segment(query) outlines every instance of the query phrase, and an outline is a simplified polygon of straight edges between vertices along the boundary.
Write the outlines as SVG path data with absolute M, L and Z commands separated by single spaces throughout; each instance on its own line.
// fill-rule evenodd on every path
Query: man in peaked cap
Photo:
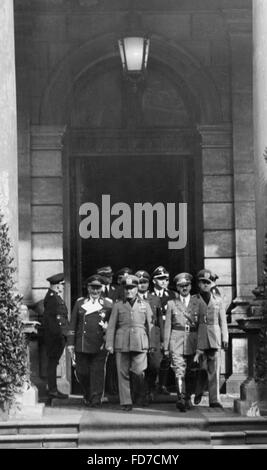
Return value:
M 119 300 L 123 300 L 124 296 L 124 288 L 122 285 L 122 280 L 130 274 L 131 276 L 133 273 L 132 269 L 128 267 L 124 267 L 117 271 L 116 276 L 117 285 L 115 288 L 115 292 L 113 296 L 113 300 L 115 301 Z
M 167 356 L 170 354 L 171 360 L 171 366 L 174 372 L 176 385 L 177 397 L 177 401 L 176 406 L 180 411 L 184 412 L 188 409 L 192 408 L 191 395 L 193 392 L 192 369 L 197 343 L 197 332 L 199 313 L 199 301 L 196 296 L 190 296 L 192 275 L 188 273 L 180 273 L 175 276 L 174 281 L 179 294 L 177 298 L 168 302 L 165 325 L 164 338 L 164 351 Z
M 148 367 L 146 373 L 146 377 L 148 397 L 148 401 L 153 401 L 156 390 L 156 381 L 159 373 L 160 365 L 162 358 L 161 348 L 160 329 L 159 321 L 161 314 L 161 303 L 160 298 L 156 296 L 151 294 L 148 289 L 149 289 L 150 276 L 148 272 L 144 270 L 138 270 L 135 274 L 139 280 L 138 289 L 138 293 L 139 297 L 148 302 L 151 308 L 153 315 L 153 326 L 151 330 L 151 345 L 153 346 L 153 350 L 150 351 L 148 357 Z
M 105 266 L 97 269 L 97 274 L 98 274 L 102 277 L 104 284 L 102 289 L 103 295 L 104 297 L 109 298 L 113 301 L 114 299 L 115 301 L 116 293 L 116 287 L 112 284 L 113 278 L 113 272 L 111 266 Z
M 160 298 L 161 306 L 161 314 L 159 318 L 160 331 L 161 335 L 162 351 L 162 358 L 160 366 L 159 376 L 158 391 L 160 394 L 169 395 L 169 391 L 168 391 L 166 386 L 168 378 L 170 365 L 170 360 L 168 356 L 164 355 L 163 347 L 164 335 L 164 330 L 166 314 L 167 306 L 168 301 L 174 299 L 176 295 L 174 292 L 168 289 L 169 279 L 169 273 L 164 266 L 159 266 L 153 271 L 152 275 L 153 289 L 151 292 L 151 294 Z
M 117 280 L 117 284 L 120 285 L 123 278 L 128 275 L 133 273 L 132 269 L 128 267 L 124 267 L 117 271 L 116 276 Z
M 198 334 L 197 351 L 195 358 L 196 361 L 202 360 L 206 364 L 208 377 L 209 401 L 210 407 L 214 407 L 223 408 L 220 402 L 219 385 L 220 361 L 220 351 L 222 347 L 225 351 L 228 347 L 228 332 L 225 308 L 223 304 L 222 298 L 216 295 L 212 294 L 211 289 L 214 287 L 213 274 L 209 269 L 202 269 L 197 275 L 199 290 L 198 297 L 200 301 L 200 310 Z
M 59 361 L 65 347 L 68 331 L 68 314 L 67 307 L 63 299 L 64 289 L 64 273 L 59 273 L 47 278 L 47 281 L 51 284 L 44 299 L 44 313 L 43 317 L 44 333 L 44 341 L 48 358 L 47 373 L 48 387 L 49 398 L 68 398 L 68 395 L 60 392 L 57 388 L 56 372 Z
M 68 341 L 68 349 L 76 365 L 76 370 L 77 378 L 82 387 L 85 406 L 95 408 L 101 407 L 104 389 L 105 373 L 105 367 L 107 352 L 104 346 L 106 329 L 112 306 L 112 301 L 101 296 L 103 280 L 99 273 L 91 276 L 86 280 L 87 288 L 87 296 L 79 298 L 76 302 L 72 311 Z
M 118 375 L 118 379 L 120 402 L 123 411 L 130 411 L 132 408 L 132 399 L 130 383 L 130 373 L 134 378 L 133 384 L 138 385 L 139 396 L 138 398 L 138 404 L 145 405 L 145 371 L 147 367 L 147 354 L 150 347 L 150 336 L 153 323 L 152 320 L 153 315 L 149 304 L 143 300 L 138 295 L 138 287 L 139 281 L 138 277 L 129 274 L 128 276 L 123 278 L 122 282 L 125 292 L 124 300 L 119 300 L 114 304 L 107 329 L 106 342 L 106 349 L 112 354 L 115 350 Z

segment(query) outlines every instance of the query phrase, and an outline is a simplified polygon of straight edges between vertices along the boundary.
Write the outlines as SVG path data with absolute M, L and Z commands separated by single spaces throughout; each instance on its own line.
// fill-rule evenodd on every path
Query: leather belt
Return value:
M 182 326 L 174 325 L 172 328 L 172 330 L 181 331 L 192 332 L 196 332 L 197 330 L 197 328 L 193 326 L 188 325 Z

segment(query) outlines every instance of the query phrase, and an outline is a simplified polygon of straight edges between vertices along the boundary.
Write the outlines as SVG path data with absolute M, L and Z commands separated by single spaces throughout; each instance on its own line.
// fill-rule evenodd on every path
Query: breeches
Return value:
M 171 366 L 175 374 L 175 377 L 185 377 L 187 366 L 188 361 L 188 357 L 192 357 L 191 356 L 187 356 L 171 351 L 170 355 L 171 359 Z

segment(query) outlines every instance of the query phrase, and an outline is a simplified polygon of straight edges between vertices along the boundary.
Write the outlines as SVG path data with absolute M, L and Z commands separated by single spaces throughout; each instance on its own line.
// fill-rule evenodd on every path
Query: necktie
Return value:
M 184 306 L 186 306 L 186 300 L 184 296 L 182 299 Z

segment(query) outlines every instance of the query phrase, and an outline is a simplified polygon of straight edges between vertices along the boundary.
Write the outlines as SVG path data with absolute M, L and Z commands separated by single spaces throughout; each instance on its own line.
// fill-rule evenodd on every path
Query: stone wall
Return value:
M 31 129 L 31 180 L 32 184 L 31 199 L 31 206 L 32 216 L 31 220 L 32 268 L 32 299 L 34 302 L 43 298 L 49 285 L 46 278 L 53 274 L 64 271 L 63 264 L 63 186 L 62 157 L 61 153 L 62 145 L 61 141 L 62 135 L 62 129 L 43 127 L 33 127 Z
M 205 266 L 217 272 L 228 305 L 236 295 L 247 296 L 256 283 L 256 241 L 254 179 L 252 160 L 251 65 L 252 59 L 251 38 L 249 27 L 251 20 L 251 1 L 197 1 L 178 2 L 168 1 L 163 3 L 152 1 L 138 3 L 142 24 L 151 37 L 151 57 L 159 58 L 161 42 L 171 49 L 170 60 L 181 51 L 177 72 L 192 95 L 191 112 L 199 97 L 199 82 L 204 91 L 206 77 L 207 81 L 204 100 L 211 109 L 214 101 L 208 84 L 212 84 L 213 93 L 218 98 L 219 112 L 207 121 L 200 102 L 198 110 L 194 113 L 202 140 L 204 247 Z M 43 126 L 43 105 L 57 80 L 56 102 L 52 104 L 57 111 L 49 114 L 48 126 L 63 126 L 69 122 L 69 106 L 74 95 L 72 86 L 77 85 L 89 66 L 93 67 L 97 62 L 112 59 L 119 69 L 120 64 L 116 40 L 125 28 L 126 10 L 125 2 L 58 1 L 40 0 L 33 2 L 16 2 L 17 48 L 17 70 L 21 96 L 25 92 L 31 101 L 27 121 L 20 101 L 19 110 L 24 117 L 19 127 L 20 136 L 27 136 L 29 122 L 35 126 Z M 31 157 L 29 161 L 29 145 L 25 137 L 21 152 L 30 165 L 31 188 L 29 206 L 29 185 L 21 184 L 21 198 L 28 201 L 27 215 L 31 214 L 32 228 L 22 221 L 20 226 L 27 243 L 22 245 L 22 260 L 29 259 L 29 246 L 32 259 L 32 281 L 34 299 L 40 298 L 48 284 L 44 281 L 48 275 L 63 268 L 63 203 L 60 134 L 57 127 L 44 131 L 32 130 Z M 102 38 L 104 48 L 94 50 L 94 62 L 88 63 L 82 52 L 94 47 L 98 38 Z M 195 64 L 195 68 L 188 69 L 188 60 Z M 20 167 L 20 179 L 23 184 L 23 167 Z M 90 102 L 84 101 L 84 109 L 90 107 Z M 48 131 L 47 143 L 44 136 Z M 27 271 L 22 265 L 21 272 Z M 113 42 L 104 38 L 112 38 Z

